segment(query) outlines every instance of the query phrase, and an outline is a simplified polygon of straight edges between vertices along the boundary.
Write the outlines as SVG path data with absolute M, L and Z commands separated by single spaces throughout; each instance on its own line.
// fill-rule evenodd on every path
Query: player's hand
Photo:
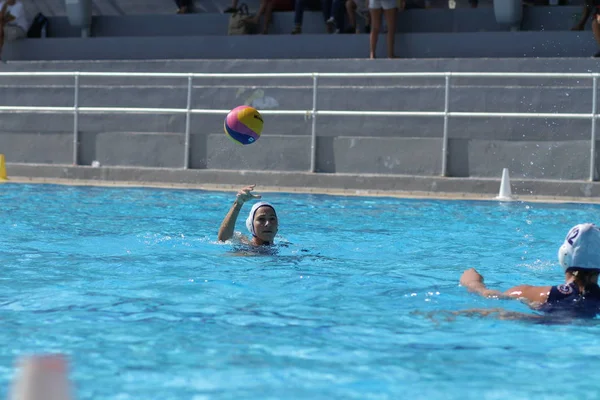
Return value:
M 236 198 L 236 202 L 241 205 L 242 204 L 249 200 L 254 199 L 259 199 L 263 196 L 259 195 L 256 195 L 251 193 L 254 189 L 256 185 L 250 185 L 243 188 L 237 193 Z

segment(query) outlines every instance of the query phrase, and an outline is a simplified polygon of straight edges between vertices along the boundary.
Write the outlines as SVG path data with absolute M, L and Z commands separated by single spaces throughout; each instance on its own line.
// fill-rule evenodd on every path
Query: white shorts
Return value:
M 369 8 L 372 9 L 379 9 L 384 8 L 382 9 L 387 10 L 392 9 L 397 7 L 397 3 L 396 0 L 369 0 Z
M 8 24 L 4 26 L 4 40 L 7 41 L 12 41 L 26 37 L 26 33 L 20 26 L 16 25 L 8 25 Z

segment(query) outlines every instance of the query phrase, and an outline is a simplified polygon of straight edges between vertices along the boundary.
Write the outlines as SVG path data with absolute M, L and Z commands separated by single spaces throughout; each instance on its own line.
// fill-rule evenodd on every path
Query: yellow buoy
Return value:
M 5 160 L 5 156 L 2 154 L 0 154 L 0 182 L 8 180 L 6 171 Z

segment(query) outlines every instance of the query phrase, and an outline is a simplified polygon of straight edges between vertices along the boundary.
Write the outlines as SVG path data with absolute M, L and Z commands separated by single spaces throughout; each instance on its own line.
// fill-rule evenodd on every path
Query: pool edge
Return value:
M 235 191 L 243 185 L 256 184 L 259 192 L 272 192 L 358 196 L 441 199 L 456 200 L 495 200 L 500 186 L 500 178 L 446 177 L 426 176 L 369 174 L 328 174 L 297 171 L 244 171 L 222 170 L 192 170 L 161 168 L 123 167 L 100 167 L 14 163 L 7 165 L 9 183 L 54 184 L 82 186 L 144 187 L 222 191 Z M 555 202 L 600 203 L 600 182 L 573 180 L 549 180 L 512 178 L 511 184 L 515 200 L 531 202 Z

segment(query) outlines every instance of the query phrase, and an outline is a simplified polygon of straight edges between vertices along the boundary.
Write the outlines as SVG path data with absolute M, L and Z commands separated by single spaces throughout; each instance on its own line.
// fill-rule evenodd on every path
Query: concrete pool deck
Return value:
M 80 186 L 146 187 L 237 192 L 243 185 L 256 184 L 256 193 L 273 192 L 354 196 L 475 200 L 496 200 L 500 188 L 501 170 L 497 179 L 396 175 L 354 174 L 332 174 L 301 172 L 237 171 L 225 170 L 196 170 L 126 167 L 100 167 L 36 164 L 16 164 L 7 164 L 8 183 L 57 184 Z M 600 182 L 564 180 L 550 180 L 511 178 L 512 193 L 516 201 L 551 202 L 600 203 Z

